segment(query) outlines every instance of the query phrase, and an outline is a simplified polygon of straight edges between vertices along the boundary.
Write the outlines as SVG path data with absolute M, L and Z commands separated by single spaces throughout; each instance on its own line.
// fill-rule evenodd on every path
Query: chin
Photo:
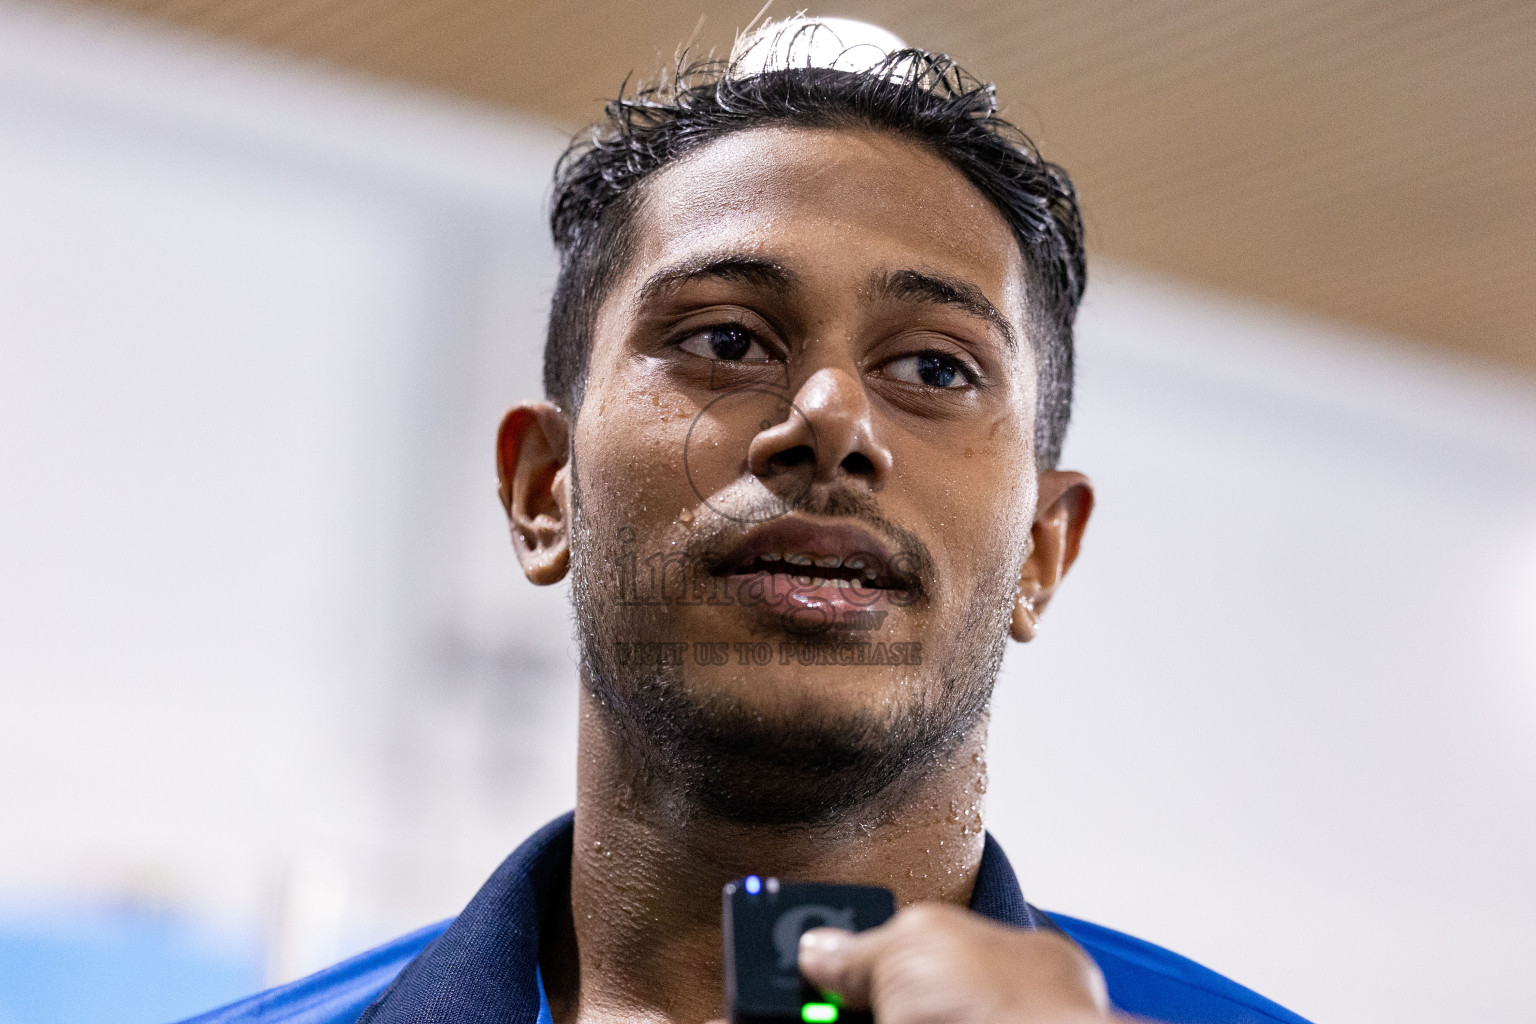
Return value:
M 812 726 L 829 729 L 885 730 L 901 719 L 922 715 L 922 708 L 937 702 L 937 695 L 927 692 L 938 684 L 909 669 L 899 667 L 809 666 L 800 664 L 795 655 L 806 647 L 786 640 L 783 645 L 790 654 L 788 664 L 777 661 L 763 668 L 710 670 L 691 667 L 678 682 L 694 704 L 762 720 L 766 724 L 783 731 L 802 730 Z M 817 640 L 817 650 L 827 641 Z
M 934 744 L 910 726 L 921 718 L 909 711 L 893 722 L 888 714 L 874 715 L 863 705 L 828 700 L 801 687 L 801 701 L 775 701 L 760 713 L 747 702 L 726 713 L 707 713 L 689 723 L 688 734 L 673 751 L 673 766 L 686 780 L 694 805 L 713 816 L 741 824 L 829 826 L 856 816 L 869 817 L 911 778 L 913 766 L 931 761 Z
M 744 825 L 827 827 L 856 817 L 867 820 L 962 742 L 985 714 L 987 687 L 956 687 L 955 681 L 899 673 L 773 665 L 761 671 L 662 668 L 642 674 L 604 671 L 605 654 L 585 650 L 583 680 L 616 737 L 644 767 L 652 806 L 681 808 Z

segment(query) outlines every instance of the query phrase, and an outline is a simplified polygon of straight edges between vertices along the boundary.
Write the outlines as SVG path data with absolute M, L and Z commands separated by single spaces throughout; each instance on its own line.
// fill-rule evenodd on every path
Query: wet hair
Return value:
M 864 72 L 807 66 L 742 74 L 727 61 L 684 62 L 668 81 L 609 102 L 604 120 L 571 145 L 556 167 L 550 222 L 561 265 L 552 300 L 544 363 L 545 394 L 575 416 L 582 402 L 595 319 L 606 294 L 633 251 L 632 226 L 644 182 L 655 172 L 717 140 L 737 132 L 768 126 L 882 131 L 924 145 L 957 168 L 996 206 L 1011 228 L 1029 273 L 1030 335 L 1039 371 L 1035 435 L 1036 464 L 1045 469 L 1057 463 L 1070 413 L 1073 373 L 1073 325 L 1086 281 L 1083 228 L 1075 189 L 1064 169 L 1044 160 L 1028 136 L 998 115 L 994 86 L 978 81 L 947 56 L 905 48 Z

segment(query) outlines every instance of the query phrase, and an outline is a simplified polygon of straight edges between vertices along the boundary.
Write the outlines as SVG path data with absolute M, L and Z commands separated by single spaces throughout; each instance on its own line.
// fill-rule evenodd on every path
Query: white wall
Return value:
M 1100 502 L 1083 557 L 1033 647 L 1012 651 L 999 694 L 992 793 L 993 827 L 1017 853 L 1032 899 L 1158 940 L 1323 1020 L 1525 1020 L 1535 991 L 1528 966 L 1536 936 L 1536 512 L 1536 403 L 1529 389 L 1472 369 L 1410 358 L 1373 340 L 1155 285 L 1106 267 L 1082 316 L 1080 401 L 1065 460 L 1095 475 Z
M 279 931 L 280 975 L 318 964 L 343 947 L 451 912 L 517 838 L 570 803 L 570 766 L 543 753 L 550 688 L 540 686 L 565 653 L 522 643 L 566 635 L 560 600 L 518 586 L 493 497 L 490 443 L 502 407 L 538 390 L 536 359 L 552 263 L 540 206 L 560 137 L 505 120 L 257 62 L 49 7 L 0 6 L 0 578 L 0 820 L 0 887 L 34 902 L 79 892 L 194 908 Z M 516 622 L 480 610 L 472 569 L 529 610 Z M 498 661 L 535 669 L 510 682 L 490 675 Z
M 532 393 L 552 268 L 541 204 L 558 137 L 508 118 L 253 58 L 63 9 L 0 5 L 0 821 L 0 903 L 151 900 L 236 928 L 269 930 L 279 977 L 456 909 L 517 839 L 572 799 L 573 684 L 563 591 L 537 591 L 518 578 L 493 496 L 489 443 L 501 408 Z M 1081 323 L 1080 401 L 1066 460 L 1096 477 L 1101 501 L 1083 559 L 1035 643 L 1010 654 L 995 714 L 991 818 L 1035 901 L 1170 945 L 1321 1021 L 1517 1021 L 1536 996 L 1525 962 L 1536 938 L 1536 402 L 1533 389 L 1469 367 L 1437 363 L 1331 327 L 1241 307 L 1099 265 Z

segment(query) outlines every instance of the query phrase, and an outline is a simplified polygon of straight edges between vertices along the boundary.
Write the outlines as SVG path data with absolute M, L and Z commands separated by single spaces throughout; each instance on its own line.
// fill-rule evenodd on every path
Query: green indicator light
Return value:
M 839 1016 L 839 1010 L 837 1006 L 829 1002 L 810 1002 L 803 1004 L 801 1011 L 801 1020 L 807 1024 L 835 1024 Z

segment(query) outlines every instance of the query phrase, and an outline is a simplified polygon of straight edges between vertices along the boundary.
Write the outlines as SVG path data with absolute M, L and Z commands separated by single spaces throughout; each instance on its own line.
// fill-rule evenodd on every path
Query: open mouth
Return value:
M 906 567 L 900 554 L 894 554 L 884 541 L 854 521 L 820 522 L 797 516 L 788 516 L 753 529 L 715 565 L 714 574 L 722 576 L 747 576 L 759 574 L 780 578 L 795 589 L 851 589 L 912 592 L 921 586 L 912 566 Z
M 786 552 L 770 551 L 755 556 L 729 571 L 728 575 L 748 575 L 756 573 L 783 574 L 802 587 L 828 586 L 832 587 L 874 589 L 898 589 L 887 570 L 877 564 L 874 556 L 859 552 L 847 557 L 830 553 Z

